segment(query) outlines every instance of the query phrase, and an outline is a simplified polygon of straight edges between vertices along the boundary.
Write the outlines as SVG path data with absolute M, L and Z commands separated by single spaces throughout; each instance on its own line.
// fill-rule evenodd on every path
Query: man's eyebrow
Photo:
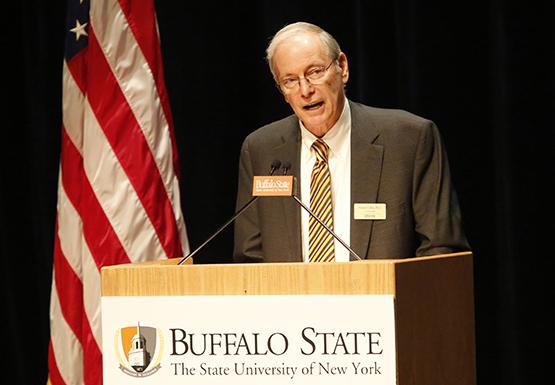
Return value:
M 322 67 L 326 66 L 322 64 L 310 64 L 303 70 L 303 74 L 304 74 L 308 71 L 314 68 Z M 297 77 L 298 75 L 294 73 L 287 73 L 279 77 L 282 78 L 292 77 Z

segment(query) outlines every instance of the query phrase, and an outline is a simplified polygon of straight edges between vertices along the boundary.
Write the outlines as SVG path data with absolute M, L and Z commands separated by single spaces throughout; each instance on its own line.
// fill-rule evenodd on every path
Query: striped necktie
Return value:
M 312 171 L 310 189 L 310 207 L 314 214 L 328 227 L 333 231 L 333 214 L 331 184 L 331 177 L 328 162 L 328 155 L 329 147 L 324 141 L 318 139 L 313 143 L 312 148 L 315 152 L 316 156 L 316 161 Z M 311 216 L 309 218 L 309 262 L 330 262 L 335 260 L 335 255 L 334 240 L 332 235 Z

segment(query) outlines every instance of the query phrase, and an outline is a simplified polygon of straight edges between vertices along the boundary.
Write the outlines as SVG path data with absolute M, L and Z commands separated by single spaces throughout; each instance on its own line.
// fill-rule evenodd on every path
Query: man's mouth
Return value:
M 322 101 L 314 103 L 304 106 L 303 109 L 308 111 L 312 110 L 316 110 L 317 109 L 325 103 Z

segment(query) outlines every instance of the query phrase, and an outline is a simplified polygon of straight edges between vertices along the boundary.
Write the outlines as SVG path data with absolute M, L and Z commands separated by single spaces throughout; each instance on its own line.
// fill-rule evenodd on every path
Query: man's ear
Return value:
M 346 84 L 349 78 L 349 70 L 348 61 L 346 56 L 342 51 L 337 58 L 339 66 L 341 69 L 341 75 L 343 84 Z

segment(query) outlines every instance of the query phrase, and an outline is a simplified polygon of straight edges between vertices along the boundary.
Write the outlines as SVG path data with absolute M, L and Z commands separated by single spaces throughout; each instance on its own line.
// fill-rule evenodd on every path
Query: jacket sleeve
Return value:
M 440 254 L 468 250 L 470 247 L 462 229 L 461 216 L 457 196 L 452 185 L 447 156 L 438 130 L 435 124 L 428 121 L 421 131 L 415 154 L 413 180 L 413 195 L 412 200 L 416 234 L 419 241 L 416 251 L 417 256 Z

